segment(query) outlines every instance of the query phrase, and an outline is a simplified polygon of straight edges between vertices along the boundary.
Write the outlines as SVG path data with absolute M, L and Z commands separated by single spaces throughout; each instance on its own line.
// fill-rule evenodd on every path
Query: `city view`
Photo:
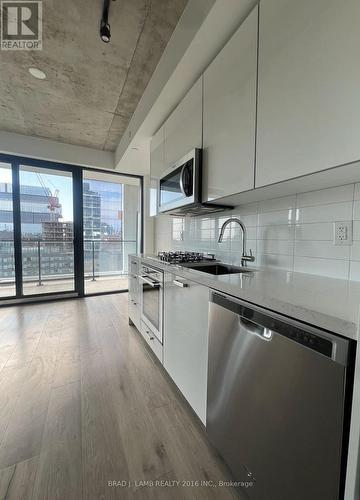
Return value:
M 54 173 L 48 170 L 44 173 L 23 168 L 20 172 L 20 201 L 23 287 L 25 294 L 44 293 L 54 291 L 74 291 L 74 248 L 73 183 L 72 176 L 66 172 Z M 115 289 L 127 287 L 126 275 L 127 271 L 127 254 L 136 250 L 136 241 L 124 241 L 124 184 L 93 179 L 83 179 L 83 217 L 85 289 L 89 288 L 88 293 L 95 291 L 108 291 L 109 286 Z M 11 288 L 15 290 L 14 227 L 13 218 L 13 189 L 10 169 L 0 167 L 0 296 L 12 295 Z

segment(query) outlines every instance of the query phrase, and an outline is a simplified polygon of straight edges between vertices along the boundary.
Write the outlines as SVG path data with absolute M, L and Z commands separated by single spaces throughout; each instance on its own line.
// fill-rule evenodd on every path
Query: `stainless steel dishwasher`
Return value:
M 212 292 L 210 302 L 207 419 L 207 431 L 210 439 L 230 467 L 235 481 L 239 482 L 243 498 L 255 500 L 339 500 L 342 487 L 342 473 L 347 442 L 345 403 L 351 393 L 350 342 L 340 337 L 330 334 L 219 293 Z

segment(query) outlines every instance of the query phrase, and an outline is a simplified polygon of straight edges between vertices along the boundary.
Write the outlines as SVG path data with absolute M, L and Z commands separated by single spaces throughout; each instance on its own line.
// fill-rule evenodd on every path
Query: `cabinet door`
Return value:
M 360 70 L 359 59 L 360 33 L 359 29 L 360 9 L 360 0 L 267 0 L 260 3 L 259 49 L 259 84 L 256 183 L 257 187 L 322 170 L 360 159 L 360 136 L 359 132 L 360 106 L 359 92 L 360 84 Z
M 128 286 L 129 290 L 128 299 L 128 310 L 129 316 L 132 321 L 139 330 L 140 328 L 140 295 L 138 275 L 139 274 L 140 262 L 136 257 L 130 256 L 129 255 L 128 264 L 129 273 L 128 278 Z
M 258 7 L 256 7 L 208 68 L 204 75 L 203 144 L 203 200 L 208 201 L 254 188 L 255 125 L 256 119 L 256 91 Z
M 202 147 L 202 78 L 200 78 L 175 109 L 164 125 L 165 129 L 165 163 L 167 169 L 183 156 L 193 149 Z
M 150 174 L 149 213 L 150 216 L 154 216 L 157 215 L 157 208 L 158 185 L 159 177 L 165 169 L 164 156 L 164 127 L 161 127 L 158 131 L 152 138 L 150 145 Z
M 128 309 L 129 317 L 139 331 L 140 329 L 140 314 L 141 316 L 140 298 L 138 276 L 130 274 L 128 280 L 129 278 L 129 292 Z
M 209 295 L 208 288 L 174 275 L 166 275 L 164 302 L 165 306 L 164 317 L 164 366 L 182 393 L 204 424 L 206 423 L 207 364 L 208 342 L 208 305 Z M 176 285 L 185 284 L 184 289 Z

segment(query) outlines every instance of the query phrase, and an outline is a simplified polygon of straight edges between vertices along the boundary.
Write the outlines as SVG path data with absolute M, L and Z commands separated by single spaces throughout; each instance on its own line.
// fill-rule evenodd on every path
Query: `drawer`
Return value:
M 163 361 L 163 347 L 156 337 L 147 326 L 144 322 L 141 322 L 141 333 L 146 342 L 150 347 L 157 357 L 162 364 Z
M 140 308 L 140 304 L 134 300 L 129 296 L 128 309 L 128 313 L 129 317 L 139 331 L 140 331 L 141 325 L 140 319 L 141 313 Z
M 133 274 L 129 274 L 128 279 L 129 296 L 136 302 L 139 302 L 140 292 L 139 278 L 138 275 Z

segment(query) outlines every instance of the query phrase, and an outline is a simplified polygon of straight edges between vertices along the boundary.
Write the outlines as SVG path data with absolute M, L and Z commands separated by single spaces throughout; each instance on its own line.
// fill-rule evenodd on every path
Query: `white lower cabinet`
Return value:
M 140 317 L 141 313 L 140 300 L 140 290 L 138 274 L 139 274 L 139 261 L 131 256 L 129 259 L 129 282 L 128 311 L 129 317 L 139 331 L 140 329 Z
M 141 327 L 140 332 L 143 337 L 154 353 L 161 363 L 163 363 L 163 347 L 162 345 L 155 335 L 147 325 L 142 321 L 141 322 Z
M 164 367 L 198 416 L 205 425 L 206 423 L 207 372 L 208 342 L 208 311 L 209 289 L 206 287 L 172 274 L 165 274 L 164 312 Z

